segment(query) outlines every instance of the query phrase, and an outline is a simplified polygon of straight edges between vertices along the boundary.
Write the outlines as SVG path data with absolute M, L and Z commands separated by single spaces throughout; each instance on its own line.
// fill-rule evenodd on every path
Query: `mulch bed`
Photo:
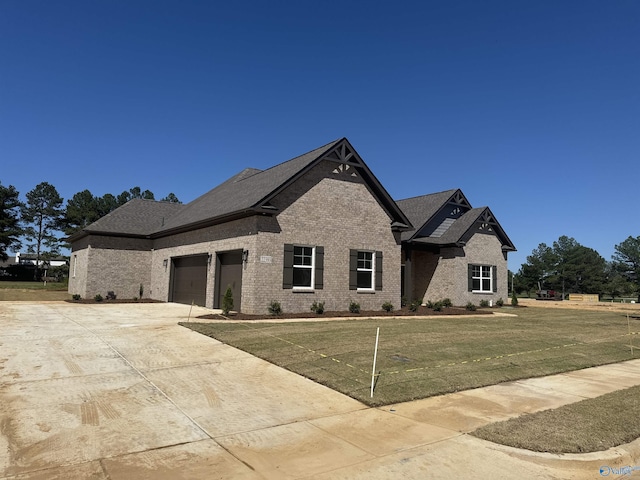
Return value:
M 140 299 L 136 300 L 132 299 L 120 299 L 110 300 L 104 299 L 101 301 L 97 301 L 91 297 L 90 299 L 70 300 L 64 300 L 69 303 L 88 304 L 118 304 L 141 303 L 166 303 L 158 300 L 148 299 Z
M 353 313 L 346 311 L 326 311 L 322 314 L 316 314 L 312 312 L 292 313 L 285 312 L 277 316 L 266 314 L 262 315 L 256 314 L 231 313 L 226 317 L 220 314 L 208 314 L 195 317 L 200 319 L 223 320 L 241 320 L 245 321 L 271 319 L 297 319 L 316 318 L 320 319 L 325 318 L 360 318 L 383 317 L 410 317 L 438 315 L 448 316 L 465 315 L 479 315 L 491 313 L 492 308 L 479 308 L 474 311 L 468 310 L 464 308 L 455 307 L 443 308 L 440 312 L 426 307 L 420 307 L 414 312 L 410 311 L 407 306 L 401 309 L 388 312 L 382 310 L 376 311 L 362 311 L 359 313 Z

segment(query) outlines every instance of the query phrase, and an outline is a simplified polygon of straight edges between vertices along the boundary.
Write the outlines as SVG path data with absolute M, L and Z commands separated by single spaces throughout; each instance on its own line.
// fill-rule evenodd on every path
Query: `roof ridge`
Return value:
M 332 141 L 322 146 L 309 150 L 309 151 L 287 160 L 281 162 L 266 169 L 262 170 L 257 173 L 266 173 L 289 162 L 291 162 L 318 150 L 321 150 L 328 146 L 339 142 L 345 139 L 347 137 L 343 137 Z
M 437 192 L 414 196 L 396 200 L 396 202 L 411 200 L 430 196 L 437 195 L 449 192 L 454 192 L 462 189 L 458 188 L 451 188 L 453 189 L 448 189 Z

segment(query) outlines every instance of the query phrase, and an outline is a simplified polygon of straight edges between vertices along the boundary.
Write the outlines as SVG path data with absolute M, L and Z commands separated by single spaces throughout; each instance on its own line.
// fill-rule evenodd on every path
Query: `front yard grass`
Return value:
M 631 359 L 626 315 L 620 313 L 528 307 L 501 311 L 515 312 L 518 316 L 411 318 L 383 318 L 301 323 L 187 323 L 183 325 L 325 385 L 372 406 L 386 405 L 525 378 L 548 375 Z M 371 371 L 376 329 L 379 325 L 380 335 L 374 397 L 370 398 Z M 633 319 L 632 330 L 640 331 L 640 320 Z
M 640 409 L 640 385 L 553 409 L 526 415 L 505 421 L 491 424 L 474 431 L 472 435 L 492 442 L 539 452 L 564 453 L 582 453 L 600 451 L 633 441 L 640 436 L 640 417 L 637 413 Z
M 0 301 L 43 301 L 66 300 L 71 298 L 67 291 L 69 285 L 65 282 L 47 282 L 46 286 L 43 282 L 27 282 L 5 281 L 0 281 Z

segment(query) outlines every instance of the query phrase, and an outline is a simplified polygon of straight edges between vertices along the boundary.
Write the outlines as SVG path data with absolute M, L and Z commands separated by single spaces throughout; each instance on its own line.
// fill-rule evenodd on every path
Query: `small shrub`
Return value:
M 513 306 L 517 306 L 518 304 L 518 300 L 515 291 L 512 293 L 511 300 L 511 305 Z
M 426 307 L 430 309 L 433 309 L 434 307 L 434 302 L 430 300 L 426 302 Z
M 504 300 L 501 298 L 499 298 L 496 302 L 496 306 L 499 307 L 503 307 L 504 305 Z
M 453 306 L 452 301 L 448 298 L 446 298 L 441 301 L 443 307 L 448 308 L 452 307 Z
M 97 302 L 101 302 L 103 301 L 103 297 L 99 294 L 96 294 L 94 298 L 95 301 Z
M 401 299 L 401 308 L 405 306 L 409 305 L 409 304 L 408 300 L 406 296 L 402 296 Z
M 466 310 L 473 311 L 475 311 L 477 307 L 471 302 L 469 301 L 466 305 Z
M 267 308 L 270 315 L 275 315 L 273 316 L 281 315 L 283 312 L 282 308 L 280 303 L 276 301 L 272 301 Z
M 81 300 L 81 295 L 79 294 L 74 294 L 73 293 L 72 298 L 74 301 L 78 301 Z
M 231 286 L 228 286 L 223 297 L 222 302 L 222 312 L 225 316 L 229 314 L 229 311 L 233 309 L 234 304 L 232 291 Z
M 490 304 L 488 300 L 482 299 L 484 300 L 480 300 L 479 305 L 482 308 L 486 308 L 490 306 Z
M 382 310 L 389 312 L 393 310 L 394 309 L 393 305 L 389 302 L 386 302 L 382 304 Z
M 433 302 L 433 307 L 432 307 L 434 311 L 442 311 L 444 305 L 442 301 L 438 301 L 434 303 Z
M 310 308 L 312 312 L 316 313 L 317 314 L 323 314 L 324 312 L 324 302 L 318 302 L 314 301 Z
M 106 297 L 107 300 L 116 300 L 116 294 L 112 291 L 108 291 Z
M 360 313 L 360 304 L 356 302 L 351 301 L 349 305 L 349 311 L 352 313 Z
M 134 302 L 137 302 L 138 301 L 138 297 L 134 296 L 133 299 Z
M 409 304 L 409 307 L 408 307 L 411 312 L 416 312 L 420 306 L 421 304 L 421 302 L 417 300 L 415 300 Z

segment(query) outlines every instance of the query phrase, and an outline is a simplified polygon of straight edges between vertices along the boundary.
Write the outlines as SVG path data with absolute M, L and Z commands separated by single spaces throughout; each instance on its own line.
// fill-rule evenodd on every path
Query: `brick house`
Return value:
M 246 169 L 186 205 L 136 199 L 129 202 L 70 237 L 71 253 L 69 292 L 87 298 L 113 290 L 119 298 L 132 298 L 140 294 L 155 299 L 219 308 L 227 286 L 232 288 L 235 309 L 248 313 L 265 313 L 270 302 L 279 301 L 285 312 L 308 311 L 313 301 L 324 302 L 326 310 L 346 310 L 351 301 L 358 302 L 363 310 L 378 310 L 385 301 L 400 307 L 403 285 L 410 289 L 412 297 L 418 295 L 427 276 L 440 287 L 424 290 L 425 296 L 442 292 L 445 285 L 437 274 L 418 271 L 437 263 L 457 275 L 464 260 L 459 260 L 453 267 L 439 257 L 451 255 L 450 248 L 473 249 L 478 265 L 494 267 L 498 277 L 492 277 L 491 291 L 480 294 L 492 298 L 506 293 L 506 252 L 513 247 L 505 236 L 496 239 L 497 227 L 478 236 L 468 231 L 460 235 L 457 245 L 468 237 L 469 246 L 453 247 L 448 244 L 430 244 L 424 229 L 438 218 L 439 212 L 421 212 L 417 199 L 407 199 L 407 210 L 392 199 L 349 142 L 343 138 L 266 170 Z M 465 225 L 476 213 L 467 203 L 462 206 Z M 485 272 L 481 271 L 478 278 L 483 286 Z

